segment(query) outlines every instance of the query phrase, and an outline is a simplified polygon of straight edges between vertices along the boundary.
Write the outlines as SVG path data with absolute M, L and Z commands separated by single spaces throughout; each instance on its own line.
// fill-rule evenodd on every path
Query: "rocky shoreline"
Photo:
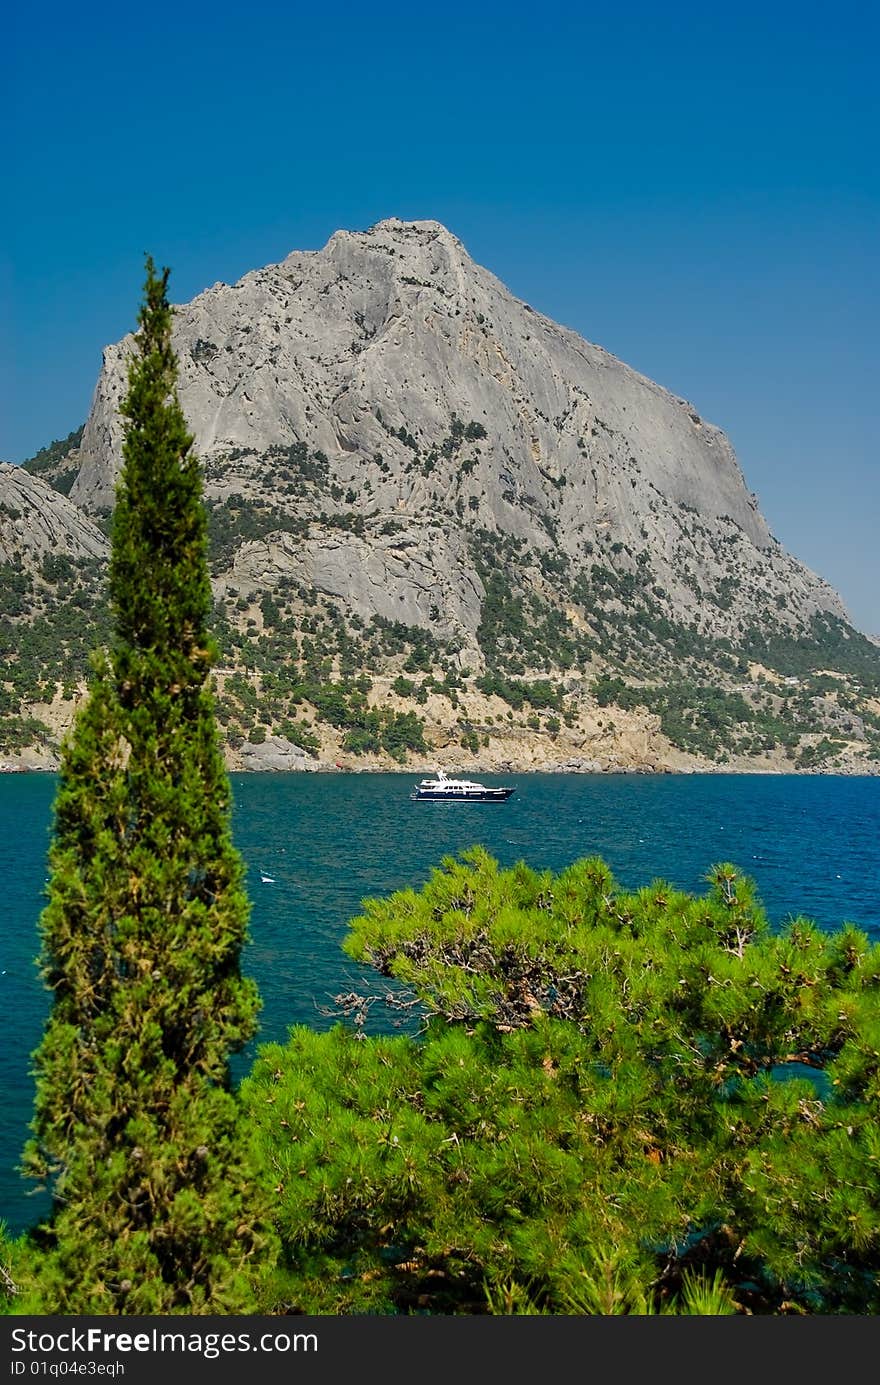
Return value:
M 439 766 L 452 776 L 509 775 L 526 773 L 628 775 L 799 775 L 853 777 L 880 777 L 880 764 L 859 758 L 830 768 L 801 767 L 791 762 L 762 763 L 744 759 L 721 765 L 675 753 L 679 763 L 637 763 L 585 757 L 535 758 L 528 763 L 439 754 L 429 759 L 414 759 L 402 764 L 389 757 L 346 757 L 342 759 L 327 759 L 310 756 L 293 744 L 278 737 L 270 737 L 261 745 L 250 745 L 236 753 L 226 752 L 226 767 L 229 772 L 346 774 L 403 773 L 419 776 L 434 774 Z M 0 762 L 0 774 L 50 774 L 59 772 L 60 760 L 56 751 L 23 751 Z

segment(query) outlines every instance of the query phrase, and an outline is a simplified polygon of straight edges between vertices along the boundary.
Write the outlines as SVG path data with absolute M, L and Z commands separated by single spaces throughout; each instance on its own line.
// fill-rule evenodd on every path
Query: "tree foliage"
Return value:
M 778 935 L 771 932 L 749 881 L 725 863 L 711 869 L 707 895 L 695 898 L 658 881 L 632 894 L 620 889 L 599 859 L 581 861 L 556 876 L 519 865 L 504 871 L 483 850 L 475 850 L 437 870 L 425 887 L 367 903 L 346 944 L 351 955 L 411 988 L 429 1019 L 424 1036 L 362 1040 L 340 1027 L 326 1036 L 296 1029 L 288 1046 L 263 1049 L 245 1096 L 273 1179 L 288 1268 L 273 1283 L 274 1303 L 317 1312 L 684 1313 L 875 1313 L 880 1307 L 880 950 L 852 927 L 830 936 L 799 918 Z M 381 1001 L 385 982 L 369 997 L 344 997 L 353 1014 Z
M 52 1187 L 54 1211 L 36 1238 L 42 1250 L 39 1301 L 44 1312 L 234 1312 L 250 1305 L 253 1258 L 267 1246 L 260 1200 L 236 1134 L 237 1105 L 229 1084 L 228 1057 L 256 1032 L 256 987 L 239 973 L 249 907 L 229 827 L 230 790 L 217 743 L 211 694 L 206 681 L 214 653 L 206 629 L 211 604 L 200 471 L 178 401 L 167 280 L 150 259 L 125 403 L 124 463 L 113 522 L 110 591 L 115 633 L 111 653 L 96 659 L 89 697 L 64 748 L 56 803 L 47 904 L 41 920 L 43 974 L 54 1004 L 36 1060 L 36 1108 L 26 1167 Z

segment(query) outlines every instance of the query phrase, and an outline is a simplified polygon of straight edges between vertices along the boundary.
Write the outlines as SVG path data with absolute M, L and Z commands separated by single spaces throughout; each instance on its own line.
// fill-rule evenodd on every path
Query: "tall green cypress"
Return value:
M 64 747 L 55 811 L 47 905 L 41 918 L 43 975 L 53 994 L 53 1006 L 36 1060 L 37 1096 L 26 1166 L 53 1191 L 53 1214 L 43 1230 L 45 1310 L 71 1313 L 237 1312 L 249 1308 L 251 1272 L 269 1248 L 258 1195 L 236 1135 L 237 1103 L 231 1088 L 227 1058 L 255 1034 L 259 996 L 239 969 L 250 909 L 230 828 L 231 791 L 219 748 L 208 676 L 215 652 L 207 630 L 211 602 L 200 470 L 177 396 L 167 269 L 158 275 L 150 258 L 124 405 L 125 439 L 113 521 L 110 583 L 115 639 L 109 655 L 96 658 L 90 695 Z

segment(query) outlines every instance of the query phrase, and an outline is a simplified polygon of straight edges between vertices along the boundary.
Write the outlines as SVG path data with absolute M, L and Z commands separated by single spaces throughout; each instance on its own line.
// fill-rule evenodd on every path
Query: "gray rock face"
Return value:
M 273 772 L 284 771 L 306 771 L 330 768 L 311 757 L 298 746 L 279 736 L 269 736 L 262 744 L 244 743 L 238 754 L 241 769 L 251 771 Z
M 483 588 L 473 570 L 460 535 L 443 526 L 413 519 L 395 536 L 327 533 L 317 526 L 303 537 L 280 531 L 265 540 L 244 544 L 238 551 L 229 575 L 237 590 L 273 589 L 284 577 L 291 577 L 342 603 L 350 613 L 367 623 L 374 615 L 413 626 L 430 627 L 440 639 L 456 641 L 471 653 L 471 662 L 478 658 L 473 636 L 480 622 Z M 443 555 L 439 564 L 434 557 L 438 549 Z
M 847 618 L 839 597 L 827 584 L 783 551 L 769 532 L 723 432 L 702 419 L 693 407 L 513 297 L 495 277 L 472 261 L 459 241 L 439 223 L 388 220 L 362 233 L 337 232 L 320 252 L 295 252 L 282 262 L 251 273 L 234 285 L 217 284 L 176 310 L 174 341 L 179 360 L 181 402 L 204 462 L 208 499 L 272 506 L 278 529 L 242 547 L 231 561 L 238 582 L 280 572 L 340 598 L 350 613 L 374 614 L 455 634 L 473 652 L 484 586 L 466 550 L 465 531 L 514 536 L 536 553 L 566 559 L 572 571 L 610 565 L 620 574 L 650 573 L 672 619 L 697 622 L 704 633 L 729 636 L 773 602 L 794 630 L 820 610 Z M 107 349 L 80 451 L 81 465 L 70 499 L 93 513 L 110 508 L 121 456 L 120 403 L 131 337 Z M 288 467 L 298 448 L 326 466 L 319 485 L 309 487 Z M 360 531 L 337 527 L 344 515 L 359 517 Z
M 93 559 L 106 557 L 110 546 L 101 531 L 71 502 L 40 479 L 11 464 L 0 463 L 0 563 L 20 562 L 30 571 L 41 564 L 46 555 Z

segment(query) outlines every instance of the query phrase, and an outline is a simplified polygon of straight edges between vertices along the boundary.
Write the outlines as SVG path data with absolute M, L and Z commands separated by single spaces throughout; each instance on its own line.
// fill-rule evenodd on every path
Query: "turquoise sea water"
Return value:
M 412 803 L 408 796 L 416 775 L 233 775 L 235 838 L 247 864 L 253 912 L 244 969 L 256 978 L 264 1001 L 260 1040 L 282 1040 L 292 1022 L 324 1029 L 333 1021 L 321 1012 L 334 994 L 358 985 L 358 969 L 339 949 L 348 924 L 364 897 L 422 883 L 441 859 L 479 841 L 506 865 L 522 858 L 535 867 L 559 869 L 580 856 L 602 854 L 623 886 L 636 887 L 660 877 L 683 889 L 700 890 L 710 865 L 728 859 L 753 876 L 772 923 L 778 925 L 799 912 L 830 929 L 848 920 L 880 939 L 880 779 L 797 776 L 517 775 L 485 778 L 486 783 L 515 782 L 518 792 L 505 804 Z M 48 1003 L 34 965 L 55 782 L 51 775 L 1 775 L 0 780 L 0 875 L 3 891 L 0 940 L 0 1215 L 15 1231 L 35 1219 L 45 1206 L 15 1173 L 34 1099 L 28 1057 L 38 1042 Z M 235 1061 L 239 1073 L 248 1066 L 250 1052 Z

